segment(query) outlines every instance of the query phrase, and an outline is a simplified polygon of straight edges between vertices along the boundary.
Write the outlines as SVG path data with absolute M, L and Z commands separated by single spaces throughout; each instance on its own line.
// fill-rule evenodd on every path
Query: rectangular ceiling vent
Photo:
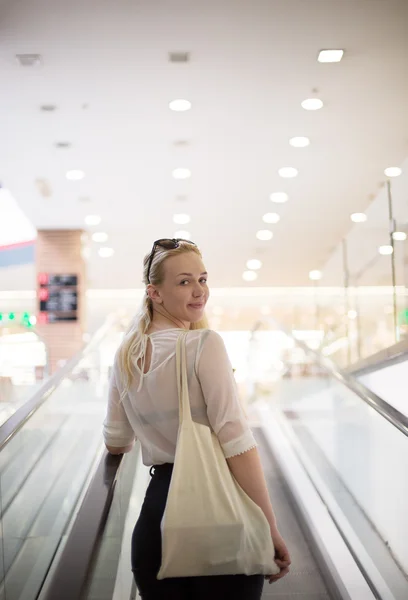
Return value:
M 169 55 L 169 61 L 173 63 L 188 63 L 190 59 L 190 54 L 187 52 L 170 52 Z
M 40 66 L 42 63 L 41 55 L 39 54 L 17 54 L 16 57 L 19 64 L 24 67 L 31 67 Z

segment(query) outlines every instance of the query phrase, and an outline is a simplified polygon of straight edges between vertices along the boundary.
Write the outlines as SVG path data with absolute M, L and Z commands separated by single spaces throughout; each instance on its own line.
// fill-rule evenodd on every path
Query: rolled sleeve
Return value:
M 109 390 L 107 414 L 103 424 L 103 437 L 106 446 L 117 448 L 123 448 L 131 444 L 135 439 L 135 434 L 126 414 L 116 382 L 115 372 L 113 371 L 110 381 Z
M 203 341 L 197 367 L 197 374 L 200 382 L 207 408 L 208 419 L 213 430 L 217 435 L 226 458 L 230 458 L 248 451 L 256 447 L 257 445 L 240 401 L 232 367 L 223 341 L 220 335 L 213 331 L 207 331 Z

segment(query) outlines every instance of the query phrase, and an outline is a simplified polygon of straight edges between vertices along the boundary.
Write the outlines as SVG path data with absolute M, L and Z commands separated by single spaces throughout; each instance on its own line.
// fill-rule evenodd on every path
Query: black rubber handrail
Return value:
M 42 405 L 61 383 L 68 374 L 76 367 L 79 362 L 93 350 L 98 345 L 118 319 L 117 315 L 110 315 L 93 336 L 88 344 L 83 348 L 79 352 L 54 374 L 48 379 L 44 383 L 31 398 L 20 407 L 0 428 L 0 451 L 21 428 L 24 424 Z
M 119 469 L 124 455 L 114 455 L 104 452 L 76 516 L 64 547 L 53 572 L 50 582 L 46 588 L 42 600 L 81 600 L 85 591 L 94 558 L 107 522 L 113 499 Z
M 299 347 L 307 354 L 313 357 L 316 362 L 328 373 L 343 384 L 349 389 L 358 395 L 358 397 L 374 409 L 405 435 L 408 436 L 408 417 L 396 409 L 365 386 L 350 375 L 338 368 L 331 360 L 308 347 L 305 343 L 298 339 L 289 331 L 273 318 L 268 318 L 269 321 L 273 322 L 275 326 L 289 337 Z M 252 331 L 256 331 L 263 323 L 259 320 Z

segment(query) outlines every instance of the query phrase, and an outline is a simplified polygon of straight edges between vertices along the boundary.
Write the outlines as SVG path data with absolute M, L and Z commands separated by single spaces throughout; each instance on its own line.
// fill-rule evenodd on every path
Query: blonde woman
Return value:
M 240 404 L 231 366 L 221 336 L 207 328 L 205 309 L 209 294 L 206 271 L 200 251 L 193 242 L 177 239 L 163 239 L 155 241 L 152 250 L 144 259 L 144 280 L 146 291 L 141 311 L 135 318 L 116 355 L 110 386 L 107 416 L 104 425 L 104 438 L 108 451 L 114 455 L 131 451 L 136 438 L 140 441 L 144 465 L 150 466 L 151 479 L 132 539 L 132 569 L 142 600 L 225 600 L 228 596 L 238 600 L 260 600 L 265 578 L 261 575 L 234 575 L 162 579 L 156 578 L 161 562 L 161 522 L 165 507 L 174 461 L 179 421 L 175 357 L 176 342 L 181 330 L 190 330 L 187 339 L 187 361 L 190 403 L 193 419 L 211 428 L 218 436 L 231 471 L 242 488 L 262 509 L 269 523 L 275 549 L 275 560 L 281 570 L 277 576 L 266 577 L 271 584 L 289 571 L 290 559 L 285 543 L 278 530 L 254 438 Z

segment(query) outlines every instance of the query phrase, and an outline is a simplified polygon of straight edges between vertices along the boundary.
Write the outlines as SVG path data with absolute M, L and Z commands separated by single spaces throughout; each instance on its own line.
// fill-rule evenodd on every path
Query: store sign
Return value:
M 41 324 L 78 320 L 78 276 L 71 274 L 52 274 L 40 273 L 38 276 L 38 294 L 39 308 L 38 323 Z

